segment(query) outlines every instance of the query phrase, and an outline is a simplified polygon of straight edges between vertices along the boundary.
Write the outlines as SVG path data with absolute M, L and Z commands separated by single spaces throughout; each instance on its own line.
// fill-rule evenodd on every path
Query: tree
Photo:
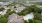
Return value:
M 33 20 L 31 19 L 29 19 L 29 23 L 33 23 Z
M 20 12 L 16 14 L 20 15 L 25 15 L 29 13 L 30 12 L 26 9 L 25 9 Z
M 36 8 L 35 7 L 34 12 L 41 13 L 41 9 L 40 8 Z
M 9 10 L 11 11 L 7 11 L 7 13 L 3 16 L 0 17 L 0 23 L 7 23 L 8 20 L 7 19 L 9 16 L 10 15 L 16 12 L 14 11 Z
M 25 19 L 24 22 L 24 23 L 28 23 Z
M 0 23 L 7 23 L 7 18 L 4 17 L 0 19 Z
M 4 10 L 4 8 L 0 8 L 0 11 Z
M 42 23 L 42 21 L 37 20 L 33 20 L 33 23 Z
M 34 19 L 36 20 L 40 20 L 40 15 L 42 14 L 38 13 L 34 13 Z

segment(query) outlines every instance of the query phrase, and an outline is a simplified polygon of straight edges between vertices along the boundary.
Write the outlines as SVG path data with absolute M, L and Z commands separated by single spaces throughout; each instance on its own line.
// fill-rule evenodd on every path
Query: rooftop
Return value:
M 20 16 L 16 14 L 13 14 L 9 16 L 8 19 L 8 23 L 23 23 L 22 17 L 20 17 Z

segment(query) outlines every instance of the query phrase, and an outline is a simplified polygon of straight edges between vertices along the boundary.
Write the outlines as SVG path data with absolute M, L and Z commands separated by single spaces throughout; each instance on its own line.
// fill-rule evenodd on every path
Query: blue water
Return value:
M 33 17 L 33 13 L 29 13 L 31 14 L 27 14 L 24 19 L 26 20 L 33 19 L 34 15 Z

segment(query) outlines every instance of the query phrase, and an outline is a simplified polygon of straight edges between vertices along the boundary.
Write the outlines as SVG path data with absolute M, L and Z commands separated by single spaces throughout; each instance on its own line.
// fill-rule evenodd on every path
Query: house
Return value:
M 19 4 L 14 5 L 17 7 L 15 8 L 14 8 L 16 12 L 20 12 L 24 9 L 26 8 L 26 7 Z
M 0 16 L 2 13 L 2 11 L 0 11 Z
M 24 2 L 24 6 L 30 6 L 35 4 L 25 3 Z
M 14 6 L 8 6 L 7 8 L 11 9 L 12 12 L 14 10 Z
M 40 18 L 42 19 L 42 11 L 41 14 Z
M 1 8 L 4 8 L 3 11 L 0 11 L 0 15 L 2 15 L 6 14 L 7 10 L 6 8 L 8 7 L 4 6 L 1 6 Z
M 11 3 L 8 2 L 0 2 L 0 5 L 7 5 Z
M 2 15 L 6 14 L 7 10 L 2 10 L 4 11 L 0 11 L 0 15 Z
M 6 23 L 23 23 L 23 21 L 22 18 L 23 20 L 22 16 L 20 16 L 16 14 L 11 14 L 8 18 L 8 22 Z

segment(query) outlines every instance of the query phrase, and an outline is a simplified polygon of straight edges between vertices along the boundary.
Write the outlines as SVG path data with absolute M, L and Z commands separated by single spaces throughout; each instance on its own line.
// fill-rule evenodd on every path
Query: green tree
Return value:
M 33 23 L 42 23 L 42 21 L 37 20 L 33 20 Z
M 0 8 L 0 11 L 4 10 L 4 8 Z
M 7 18 L 4 17 L 0 19 L 0 23 L 7 23 Z
M 5 15 L 0 17 L 0 23 L 7 23 L 8 20 L 7 19 L 9 16 L 10 15 L 16 12 L 14 11 L 10 11 L 12 10 L 8 11 Z
M 24 23 L 28 23 L 25 19 L 24 22 Z
M 40 20 L 40 15 L 42 14 L 38 13 L 34 13 L 34 19 L 36 20 Z
M 28 23 L 33 23 L 33 20 L 31 19 L 27 20 L 30 22 Z

